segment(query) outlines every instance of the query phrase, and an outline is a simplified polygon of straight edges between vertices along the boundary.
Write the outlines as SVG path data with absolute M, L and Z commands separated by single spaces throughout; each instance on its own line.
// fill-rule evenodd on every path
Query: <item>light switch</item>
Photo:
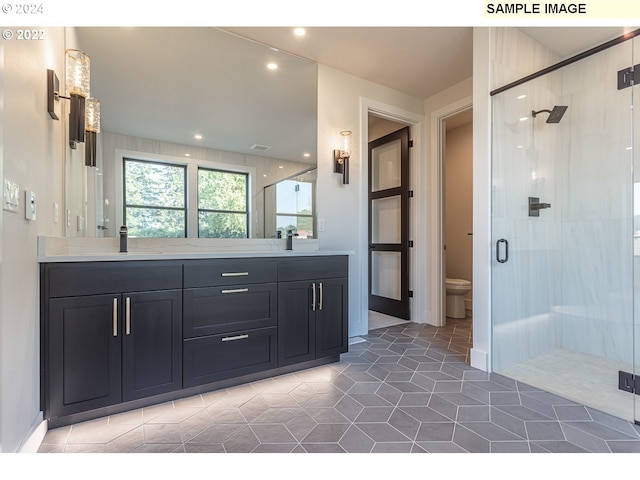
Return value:
M 28 220 L 36 220 L 36 196 L 35 192 L 29 190 L 25 190 L 25 218 Z
M 17 212 L 19 208 L 19 185 L 7 179 L 4 180 L 3 197 L 3 209 L 9 211 L 13 212 Z
M 325 231 L 325 219 L 318 219 L 318 231 L 321 232 Z

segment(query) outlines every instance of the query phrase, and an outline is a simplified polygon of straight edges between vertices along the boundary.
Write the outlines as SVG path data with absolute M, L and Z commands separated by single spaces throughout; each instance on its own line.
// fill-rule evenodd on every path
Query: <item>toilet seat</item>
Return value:
M 446 278 L 446 282 L 447 287 L 458 288 L 467 288 L 471 285 L 470 281 L 464 279 Z

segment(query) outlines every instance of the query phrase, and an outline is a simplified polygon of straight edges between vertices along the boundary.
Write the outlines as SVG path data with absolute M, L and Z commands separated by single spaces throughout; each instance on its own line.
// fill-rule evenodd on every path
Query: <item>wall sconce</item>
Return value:
M 100 102 L 94 98 L 87 98 L 85 104 L 86 108 L 85 111 L 85 166 L 96 167 L 97 139 L 97 135 L 100 131 Z
M 345 131 L 340 132 L 342 143 L 342 149 L 334 149 L 334 172 L 343 174 L 342 184 L 349 184 L 349 161 L 351 146 L 351 131 Z
M 65 51 L 66 63 L 66 67 L 65 84 L 67 96 L 60 95 L 59 90 L 59 81 L 57 76 L 53 70 L 47 70 L 48 102 L 47 100 L 48 112 L 52 119 L 58 120 L 54 107 L 56 101 L 62 98 L 70 100 L 69 140 L 71 148 L 76 148 L 77 142 L 84 142 L 85 122 L 85 100 L 89 95 L 90 71 L 90 57 L 84 52 L 77 50 L 70 49 Z

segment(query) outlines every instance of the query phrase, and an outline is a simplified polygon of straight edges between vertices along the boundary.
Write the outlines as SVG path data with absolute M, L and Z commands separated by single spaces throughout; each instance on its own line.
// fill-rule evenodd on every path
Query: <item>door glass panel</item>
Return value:
M 507 90 L 492 97 L 493 120 L 492 187 L 492 365 L 495 372 L 627 420 L 633 420 L 634 395 L 618 390 L 618 371 L 633 372 L 634 354 L 633 249 L 632 108 L 634 88 L 617 89 L 617 71 L 633 65 L 632 42 L 628 41 Z M 500 260 L 496 259 L 498 241 L 500 245 Z M 562 116 L 558 106 L 567 107 Z
M 373 200 L 371 203 L 371 223 L 372 221 L 371 229 L 372 243 L 377 243 L 398 244 L 401 240 L 401 200 L 400 196 L 394 196 Z
M 374 192 L 397 187 L 401 185 L 401 140 L 396 140 L 372 149 L 371 170 L 371 191 Z
M 371 294 L 397 300 L 401 300 L 401 256 L 400 252 L 372 252 L 372 265 Z

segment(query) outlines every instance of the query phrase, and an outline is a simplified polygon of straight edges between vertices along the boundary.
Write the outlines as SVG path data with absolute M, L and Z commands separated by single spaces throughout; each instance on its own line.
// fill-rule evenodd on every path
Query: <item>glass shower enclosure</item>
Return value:
M 492 94 L 492 252 L 492 371 L 630 421 L 640 421 L 640 382 L 636 378 L 640 373 L 640 167 L 637 151 L 640 125 L 640 108 L 633 109 L 640 97 L 640 76 L 638 37 L 619 41 L 595 52 Z M 633 65 L 638 71 L 634 83 Z

